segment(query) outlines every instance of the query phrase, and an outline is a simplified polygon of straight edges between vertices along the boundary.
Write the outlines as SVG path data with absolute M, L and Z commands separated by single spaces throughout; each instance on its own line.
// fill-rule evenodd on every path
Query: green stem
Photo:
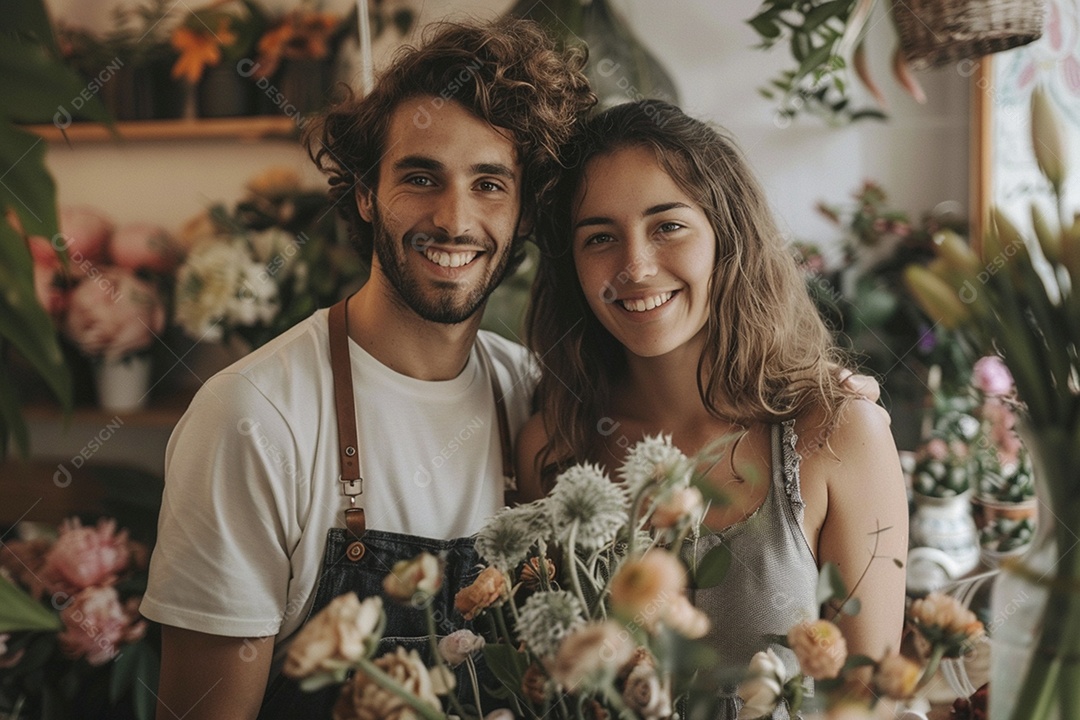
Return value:
M 585 599 L 577 569 L 576 548 L 576 537 L 578 529 L 578 522 L 576 519 L 571 526 L 565 554 L 565 565 L 569 572 L 573 588 L 584 609 L 588 613 L 589 606 Z
M 421 716 L 425 720 L 448 720 L 445 714 L 425 703 L 404 688 L 367 658 L 357 658 L 356 663 L 358 668 L 385 690 L 400 698 Z
M 474 663 L 471 656 L 467 656 L 466 661 L 477 709 L 479 717 L 484 717 L 479 689 L 479 682 Z M 520 708 L 517 709 L 520 716 Z M 513 692 L 510 697 L 514 697 Z M 462 718 L 464 716 L 462 711 Z
M 493 614 L 500 634 L 509 648 L 516 648 L 517 644 L 509 632 L 505 620 L 501 607 L 489 609 L 490 610 L 494 610 Z
M 446 664 L 438 648 L 436 623 L 431 601 L 424 604 L 428 630 L 428 637 L 433 659 L 435 663 L 453 678 L 454 674 Z M 457 697 L 456 687 L 447 694 L 451 705 L 460 718 L 469 718 Z M 483 713 L 477 694 L 477 713 L 482 719 Z M 475 676 L 473 676 L 474 692 L 478 692 Z
M 936 673 L 946 650 L 946 646 L 942 644 L 936 644 L 926 666 L 916 686 L 916 690 L 923 688 L 933 677 Z

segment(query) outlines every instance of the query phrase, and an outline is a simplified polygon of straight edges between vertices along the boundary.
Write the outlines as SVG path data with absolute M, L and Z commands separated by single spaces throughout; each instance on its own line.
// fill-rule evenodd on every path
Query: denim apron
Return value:
M 320 578 L 306 622 L 339 595 L 352 591 L 362 598 L 381 594 L 387 622 L 376 657 L 399 645 L 419 652 L 429 667 L 433 664 L 425 610 L 392 600 L 384 594 L 382 581 L 396 562 L 412 558 L 425 551 L 443 559 L 444 579 L 440 590 L 432 602 L 438 637 L 472 625 L 453 609 L 456 592 L 471 584 L 482 568 L 471 537 L 441 540 L 367 529 L 363 510 L 355 502 L 363 493 L 348 342 L 346 298 L 331 308 L 329 314 L 329 333 L 339 445 L 342 495 L 350 501 L 345 513 L 345 528 L 328 529 Z M 314 692 L 303 692 L 295 681 L 280 674 L 268 686 L 258 720 L 294 720 L 298 718 L 329 718 L 341 689 L 337 685 Z M 483 345 L 478 344 L 479 354 L 492 382 L 505 477 L 514 477 L 509 426 L 503 394 L 490 358 Z M 462 703 L 475 704 L 471 683 L 464 664 L 457 668 L 457 694 Z M 498 684 L 480 656 L 476 658 L 481 688 Z M 485 713 L 501 705 L 482 691 Z M 379 478 L 372 482 L 385 482 L 390 480 Z

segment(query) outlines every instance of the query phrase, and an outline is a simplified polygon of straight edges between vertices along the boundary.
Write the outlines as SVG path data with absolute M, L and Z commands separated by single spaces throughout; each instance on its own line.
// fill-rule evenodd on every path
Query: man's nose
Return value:
M 467 236 L 473 234 L 474 228 L 472 227 L 473 217 L 467 191 L 453 188 L 446 188 L 435 200 L 436 205 L 432 220 L 435 226 L 452 238 Z

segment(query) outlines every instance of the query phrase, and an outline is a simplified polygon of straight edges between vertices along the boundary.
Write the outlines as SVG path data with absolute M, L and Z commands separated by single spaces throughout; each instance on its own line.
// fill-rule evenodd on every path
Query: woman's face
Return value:
M 645 358 L 664 355 L 689 343 L 703 329 L 709 314 L 709 281 L 716 258 L 716 236 L 703 210 L 671 179 L 650 148 L 630 147 L 595 157 L 587 163 L 572 218 L 573 254 L 578 277 L 590 307 L 607 330 L 632 353 Z

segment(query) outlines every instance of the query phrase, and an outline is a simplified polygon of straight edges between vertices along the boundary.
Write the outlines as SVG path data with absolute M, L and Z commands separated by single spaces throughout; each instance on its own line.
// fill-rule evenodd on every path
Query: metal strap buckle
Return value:
M 359 478 L 351 480 L 347 480 L 343 478 L 338 478 L 342 484 L 342 489 L 343 495 L 353 498 L 363 493 L 363 478 Z

